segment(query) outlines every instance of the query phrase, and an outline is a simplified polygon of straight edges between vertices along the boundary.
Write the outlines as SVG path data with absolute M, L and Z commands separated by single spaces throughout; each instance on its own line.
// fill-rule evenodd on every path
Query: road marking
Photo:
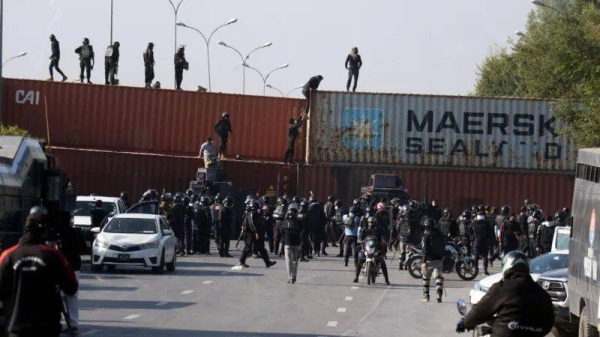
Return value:
M 338 323 L 337 321 L 330 321 L 327 323 L 327 327 L 336 327 Z
M 346 296 L 345 299 L 345 301 L 352 301 L 353 299 L 353 297 L 351 296 Z
M 342 307 L 341 307 L 337 309 L 337 312 L 340 313 L 344 313 L 346 312 L 346 308 Z
M 213 283 L 213 281 L 204 281 L 203 284 L 209 284 Z
M 182 295 L 186 295 L 190 294 L 194 292 L 194 290 L 186 290 L 181 293 Z
M 360 288 L 358 286 L 354 286 L 350 288 L 353 290 L 356 290 Z
M 92 335 L 97 333 L 101 331 L 102 330 L 94 329 L 92 330 L 91 330 L 81 334 L 79 334 L 83 336 L 88 335 Z
M 168 304 L 169 302 L 167 301 L 163 301 L 158 303 L 157 302 L 156 306 L 164 306 Z
M 228 273 L 229 272 L 225 271 L 220 274 L 222 275 L 227 275 Z
M 136 314 L 132 314 L 132 315 L 127 316 L 122 319 L 124 320 L 132 320 L 140 317 L 141 315 Z
M 359 280 L 362 280 L 363 278 L 363 276 L 359 276 Z

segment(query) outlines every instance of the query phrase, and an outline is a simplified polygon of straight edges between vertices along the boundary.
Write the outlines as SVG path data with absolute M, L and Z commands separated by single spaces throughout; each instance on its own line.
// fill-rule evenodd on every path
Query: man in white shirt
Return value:
M 199 158 L 204 158 L 204 162 L 205 168 L 213 167 L 216 162 L 217 149 L 211 138 L 209 137 L 206 142 L 202 144 L 199 153 Z

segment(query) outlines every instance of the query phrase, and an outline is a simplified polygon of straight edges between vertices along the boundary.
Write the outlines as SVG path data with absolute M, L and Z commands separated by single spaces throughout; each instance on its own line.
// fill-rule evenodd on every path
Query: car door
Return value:
M 175 251 L 176 241 L 175 236 L 172 230 L 166 221 L 161 217 L 160 219 L 161 231 L 162 235 L 161 239 L 163 242 L 163 247 L 165 247 L 165 261 L 172 261 Z M 165 231 L 169 231 L 172 233 L 169 235 L 164 235 Z

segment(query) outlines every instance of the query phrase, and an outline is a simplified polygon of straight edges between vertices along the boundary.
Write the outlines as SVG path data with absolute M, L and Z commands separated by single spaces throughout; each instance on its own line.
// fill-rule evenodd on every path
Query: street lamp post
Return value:
M 229 45 L 222 41 L 218 41 L 218 44 L 231 49 L 235 51 L 240 57 L 242 61 L 243 69 L 243 94 L 245 94 L 245 81 L 246 75 L 245 71 L 246 67 L 246 60 L 249 59 L 250 55 L 254 52 L 260 49 L 266 48 L 271 46 L 273 44 L 270 42 L 268 42 L 254 49 L 244 57 L 237 49 Z
M 265 88 L 267 85 L 267 83 L 266 83 L 270 75 L 274 72 L 278 70 L 284 69 L 290 66 L 288 65 L 290 64 L 284 64 L 272 70 L 265 76 L 263 76 L 261 72 L 257 69 L 252 67 L 246 63 L 242 66 L 255 70 L 261 77 L 263 81 L 263 95 L 267 94 L 266 93 L 266 89 Z
M 3 62 L 2 67 L 2 68 L 10 61 L 14 59 L 22 57 L 28 54 L 26 53 L 28 52 L 22 52 L 10 58 Z
M 285 96 L 285 97 L 289 97 L 289 96 L 292 92 L 296 90 L 301 89 L 305 86 L 303 85 L 296 87 L 290 90 Z
M 281 92 L 278 88 L 271 86 L 273 85 L 268 84 L 264 85 L 268 88 L 275 90 L 281 94 L 283 98 L 284 96 L 285 98 L 285 96 L 282 91 Z
M 169 0 L 174 12 L 174 51 L 176 54 L 177 50 L 177 23 L 178 11 L 180 7 L 184 0 L 180 0 L 178 4 L 176 5 L 174 4 L 172 0 Z M 174 87 L 175 89 L 176 87 L 176 77 L 175 75 Z
M 208 76 L 209 88 L 209 92 L 212 91 L 211 86 L 211 75 L 210 58 L 209 45 L 212 38 L 215 32 L 221 28 L 226 26 L 237 22 L 239 20 L 236 18 L 232 18 L 232 19 L 214 29 L 207 39 L 203 33 L 199 30 L 193 27 L 189 26 L 182 22 L 176 21 L 176 25 L 191 29 L 195 31 L 201 35 L 206 45 L 207 49 Z
M 561 13 L 561 11 L 556 8 L 545 3 L 539 0 L 531 0 L 532 3 L 537 6 L 544 7 L 551 9 L 559 13 Z

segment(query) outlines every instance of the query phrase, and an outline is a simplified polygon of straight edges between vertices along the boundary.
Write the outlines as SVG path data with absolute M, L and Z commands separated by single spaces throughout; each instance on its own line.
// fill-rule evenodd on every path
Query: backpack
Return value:
M 91 58 L 91 49 L 89 45 L 83 45 L 81 49 L 81 50 L 80 54 L 83 59 L 87 59 Z
M 112 57 L 114 50 L 113 46 L 111 45 L 112 46 L 108 46 L 105 52 L 105 57 L 110 57 L 108 58 Z
M 284 218 L 286 212 L 286 208 L 284 204 L 278 204 L 276 207 L 274 212 L 273 215 L 275 219 L 280 219 Z

